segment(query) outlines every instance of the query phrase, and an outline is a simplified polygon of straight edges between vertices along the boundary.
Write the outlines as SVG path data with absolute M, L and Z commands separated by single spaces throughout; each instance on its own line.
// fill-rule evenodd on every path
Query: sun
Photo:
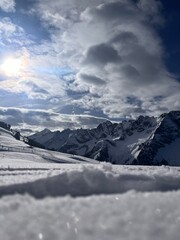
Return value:
M 22 67 L 23 63 L 21 58 L 16 58 L 18 59 L 10 57 L 6 59 L 5 60 L 2 64 L 1 67 L 1 69 L 5 74 L 6 75 L 10 77 L 14 77 L 20 75 L 20 74 Z

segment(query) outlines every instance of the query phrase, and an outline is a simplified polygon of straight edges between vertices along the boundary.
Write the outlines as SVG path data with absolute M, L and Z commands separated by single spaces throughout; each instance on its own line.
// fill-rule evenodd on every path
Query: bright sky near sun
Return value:
M 4 75 L 10 76 L 8 77 L 12 77 L 20 75 L 22 67 L 23 67 L 23 60 L 20 58 L 17 59 L 10 57 L 6 59 L 5 60 L 1 66 L 2 71 L 6 74 Z
M 37 128 L 41 127 L 60 128 L 93 127 L 106 119 L 117 120 L 124 118 L 131 118 L 141 115 L 156 115 L 173 110 L 178 110 L 180 106 L 179 92 L 180 88 L 178 64 L 180 60 L 179 53 L 180 46 L 179 25 L 180 19 L 179 15 L 180 5 L 179 1 L 157 0 L 140 0 L 136 1 L 130 0 L 84 0 L 80 1 L 68 0 L 33 0 L 0 0 L 0 7 L 0 114 L 2 120 L 24 128 Z M 34 116 L 33 120 L 29 121 L 29 116 Z

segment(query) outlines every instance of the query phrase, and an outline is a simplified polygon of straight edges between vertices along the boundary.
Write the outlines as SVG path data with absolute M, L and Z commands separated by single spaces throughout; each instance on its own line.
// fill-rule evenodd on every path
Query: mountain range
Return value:
M 47 129 L 29 136 L 27 141 L 31 145 L 40 147 L 51 150 L 77 155 L 83 156 L 101 161 L 105 161 L 117 164 L 150 165 L 165 165 L 180 166 L 180 111 L 171 111 L 171 112 L 163 114 L 158 117 L 139 116 L 136 120 L 125 120 L 119 123 L 115 123 L 108 121 L 105 122 L 92 129 L 80 129 L 74 130 L 66 129 L 62 131 L 51 131 Z

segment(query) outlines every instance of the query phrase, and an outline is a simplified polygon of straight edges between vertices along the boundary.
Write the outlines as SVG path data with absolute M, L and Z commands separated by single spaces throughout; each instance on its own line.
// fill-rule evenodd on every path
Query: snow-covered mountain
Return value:
M 16 133 L 14 136 L 14 131 L 9 129 L 8 127 L 7 129 L 5 124 L 1 124 L 0 131 L 0 157 L 1 163 L 11 164 L 12 162 L 21 163 L 21 165 L 26 164 L 42 164 L 42 163 L 46 164 L 65 163 L 100 163 L 93 159 L 85 158 L 85 157 L 62 153 L 43 149 L 31 146 L 22 141 L 21 141 L 16 138 Z
M 119 123 L 113 123 L 109 121 L 100 124 L 97 128 L 91 129 L 81 129 L 73 130 L 67 129 L 61 132 L 59 131 L 52 132 L 46 129 L 29 137 L 30 141 L 32 141 L 42 145 L 47 149 L 56 150 L 62 152 L 84 156 L 102 161 L 106 161 L 118 164 L 127 164 L 150 165 L 159 165 L 163 164 L 174 165 L 180 165 L 180 158 L 179 160 L 180 152 L 180 111 L 173 111 L 167 114 L 163 114 L 159 117 L 140 116 L 135 120 L 126 120 Z

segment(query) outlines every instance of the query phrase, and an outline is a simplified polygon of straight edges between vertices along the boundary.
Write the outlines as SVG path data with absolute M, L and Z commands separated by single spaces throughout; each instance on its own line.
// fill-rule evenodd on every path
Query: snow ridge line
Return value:
M 152 174 L 145 173 L 137 174 L 131 174 L 127 173 L 123 174 L 114 173 L 111 169 L 89 166 L 84 166 L 79 170 L 74 170 L 61 173 L 58 175 L 49 177 L 31 182 L 26 183 L 16 184 L 5 186 L 0 187 L 0 198 L 6 195 L 19 194 L 28 194 L 38 199 L 44 198 L 49 196 L 53 197 L 69 195 L 73 197 L 84 196 L 96 195 L 103 194 L 112 194 L 123 193 L 128 191 L 133 190 L 140 192 L 146 192 L 159 191 L 163 192 L 170 191 L 180 190 L 180 172 L 161 174 L 156 173 Z

